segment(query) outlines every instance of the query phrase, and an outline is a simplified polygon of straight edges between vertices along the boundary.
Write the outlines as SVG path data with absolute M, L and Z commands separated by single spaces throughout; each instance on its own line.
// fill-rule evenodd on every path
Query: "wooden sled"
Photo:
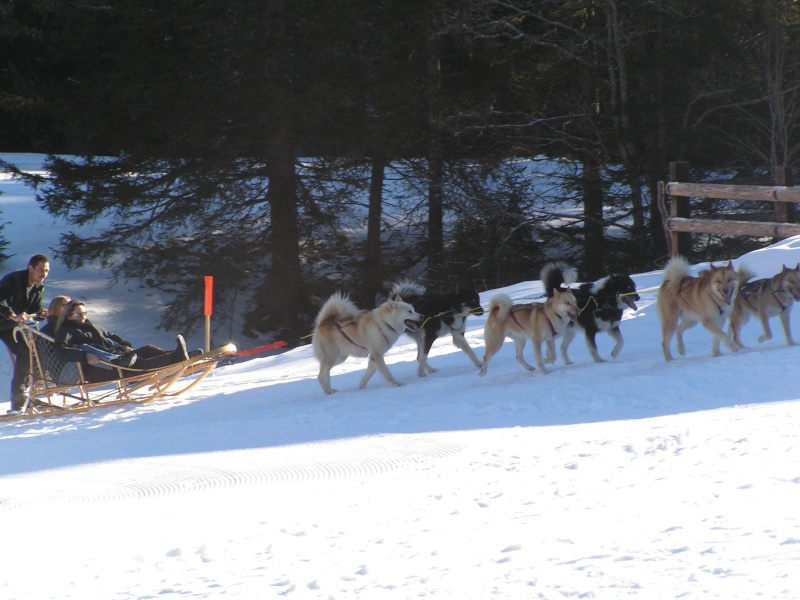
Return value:
M 221 359 L 236 354 L 236 346 L 230 344 L 199 355 L 188 360 L 155 370 L 144 371 L 136 368 L 125 368 L 101 361 L 104 366 L 116 371 L 117 379 L 99 383 L 86 382 L 80 363 L 59 361 L 56 357 L 54 339 L 32 327 L 24 325 L 19 328 L 19 335 L 23 335 L 31 353 L 31 371 L 29 391 L 25 406 L 19 414 L 0 415 L 0 420 L 61 415 L 86 412 L 95 408 L 128 404 L 146 404 L 162 399 L 175 397 L 191 389 L 211 373 Z

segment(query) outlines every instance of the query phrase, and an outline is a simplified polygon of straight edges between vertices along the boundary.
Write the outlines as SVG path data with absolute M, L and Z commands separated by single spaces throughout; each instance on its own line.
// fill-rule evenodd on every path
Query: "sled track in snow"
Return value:
M 399 469 L 423 465 L 459 453 L 461 446 L 433 438 L 399 435 L 266 449 L 222 452 L 208 454 L 115 461 L 6 478 L 0 486 L 0 510 L 28 505 L 89 503 L 154 498 L 251 486 L 296 484 L 305 482 L 364 479 Z

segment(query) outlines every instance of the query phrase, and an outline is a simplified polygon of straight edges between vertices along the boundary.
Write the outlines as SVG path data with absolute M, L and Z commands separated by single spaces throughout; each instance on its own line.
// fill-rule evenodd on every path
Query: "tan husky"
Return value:
M 800 263 L 794 268 L 788 268 L 783 264 L 781 272 L 771 277 L 748 282 L 754 275 L 742 266 L 737 272 L 739 279 L 739 291 L 730 315 L 730 330 L 734 343 L 741 348 L 745 348 L 740 336 L 742 327 L 748 322 L 751 316 L 759 317 L 764 333 L 758 338 L 758 342 L 764 342 L 773 338 L 768 319 L 777 315 L 780 319 L 789 346 L 798 345 L 793 341 L 790 329 L 790 315 L 793 303 L 800 300 Z
M 512 338 L 515 344 L 517 361 L 526 369 L 533 371 L 534 367 L 524 360 L 523 351 L 527 339 L 532 340 L 536 363 L 540 370 L 546 374 L 550 372 L 545 366 L 542 354 L 541 344 L 551 340 L 563 332 L 567 325 L 577 319 L 578 311 L 576 300 L 571 290 L 567 288 L 564 292 L 554 289 L 553 296 L 542 303 L 514 304 L 510 297 L 504 294 L 495 295 L 490 302 L 488 317 L 484 329 L 485 352 L 479 373 L 480 377 L 486 374 L 490 358 L 498 352 L 507 336 Z
M 359 310 L 347 295 L 337 292 L 326 301 L 318 314 L 312 341 L 314 353 L 320 363 L 319 382 L 326 395 L 335 392 L 331 385 L 331 368 L 345 361 L 348 356 L 368 357 L 368 365 L 359 387 L 363 389 L 377 369 L 392 386 L 400 386 L 389 371 L 383 357 L 404 331 L 416 332 L 423 321 L 423 316 L 415 311 L 412 305 L 405 302 L 398 296 L 385 302 L 371 311 Z
M 677 334 L 677 350 L 682 357 L 685 353 L 683 333 L 700 322 L 713 335 L 712 356 L 720 356 L 720 341 L 733 352 L 740 350 L 723 330 L 725 322 L 732 309 L 738 289 L 738 278 L 731 262 L 721 267 L 710 266 L 710 269 L 701 271 L 696 278 L 690 275 L 688 263 L 681 257 L 675 257 L 669 261 L 664 271 L 662 283 L 657 301 L 662 330 L 662 348 L 665 359 L 669 362 L 673 358 L 670 351 L 670 345 L 673 335 Z

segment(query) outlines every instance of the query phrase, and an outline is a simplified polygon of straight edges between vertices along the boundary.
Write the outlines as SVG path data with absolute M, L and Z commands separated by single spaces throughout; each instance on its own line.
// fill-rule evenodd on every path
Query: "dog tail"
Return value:
M 743 264 L 739 266 L 736 272 L 739 287 L 743 286 L 746 282 L 755 277 L 755 273 L 752 272 Z
M 424 287 L 421 284 L 410 278 L 405 278 L 394 283 L 391 288 L 389 294 L 390 299 L 399 296 L 406 300 L 410 298 L 417 297 L 424 295 L 426 291 Z
M 344 320 L 356 318 L 362 312 L 353 302 L 347 294 L 337 291 L 325 302 L 317 316 L 315 323 L 318 327 L 321 323 L 330 322 L 336 320 Z
M 490 315 L 495 317 L 502 321 L 507 317 L 514 303 L 512 299 L 506 294 L 497 294 L 490 299 L 489 310 Z
M 497 294 L 491 298 L 489 306 L 489 317 L 495 319 L 499 322 L 502 323 L 508 316 L 514 303 L 512 299 L 506 294 Z
M 540 280 L 542 281 L 547 298 L 553 297 L 553 290 L 558 288 L 561 293 L 577 281 L 577 272 L 575 268 L 563 261 L 553 261 L 544 265 L 540 273 Z
M 662 280 L 662 288 L 667 289 L 675 293 L 679 291 L 680 284 L 682 280 L 690 275 L 689 263 L 682 256 L 675 256 L 667 264 L 664 270 Z

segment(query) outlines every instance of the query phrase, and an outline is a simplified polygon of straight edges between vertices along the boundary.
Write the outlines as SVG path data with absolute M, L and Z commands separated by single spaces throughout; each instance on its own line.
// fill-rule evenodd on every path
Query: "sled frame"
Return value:
M 19 327 L 17 335 L 22 335 L 30 351 L 30 362 L 29 389 L 24 408 L 20 414 L 0 415 L 0 420 L 18 418 L 51 416 L 86 412 L 94 408 L 132 404 L 148 404 L 162 399 L 173 398 L 193 388 L 212 372 L 220 360 L 236 354 L 236 348 L 232 343 L 204 353 L 185 361 L 154 370 L 145 371 L 133 368 L 125 368 L 102 361 L 100 363 L 117 372 L 117 378 L 109 381 L 97 383 L 86 382 L 80 363 L 66 363 L 57 359 L 55 353 L 55 343 L 53 338 L 26 324 Z M 58 376 L 63 368 L 76 368 L 76 383 L 58 383 Z

